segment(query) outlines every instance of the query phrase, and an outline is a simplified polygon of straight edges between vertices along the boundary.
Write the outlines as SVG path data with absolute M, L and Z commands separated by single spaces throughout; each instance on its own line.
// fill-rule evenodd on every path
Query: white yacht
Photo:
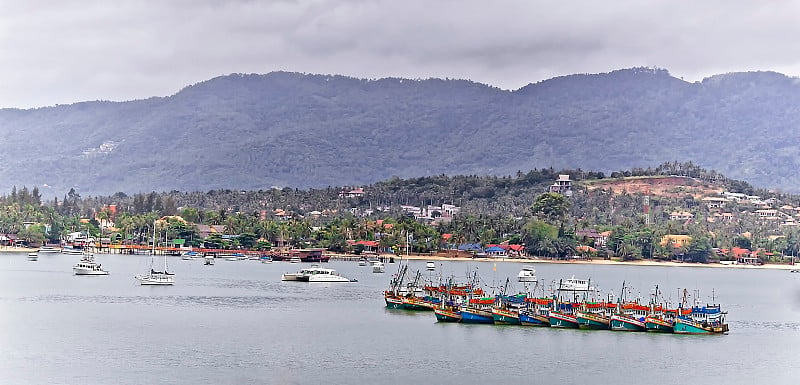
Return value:
M 342 276 L 334 269 L 323 268 L 312 266 L 312 267 L 300 270 L 298 273 L 292 274 L 287 273 L 282 276 L 282 280 L 287 281 L 321 282 L 354 282 L 356 281 Z
M 590 279 L 576 279 L 573 275 L 571 278 L 564 280 L 559 281 L 558 291 L 594 291 L 595 289 L 590 283 Z
M 432 261 L 427 261 L 426 264 L 426 269 L 430 271 L 431 271 L 435 270 L 436 266 L 434 262 Z
M 536 271 L 532 266 L 523 266 L 523 267 L 518 274 L 518 282 L 537 282 Z
M 372 262 L 372 267 L 373 273 L 384 273 L 385 271 L 385 265 L 380 261 L 376 261 Z
M 38 249 L 38 253 L 60 253 L 62 252 L 61 248 L 54 247 L 50 246 L 43 246 Z
M 74 275 L 107 275 L 110 273 L 102 268 L 101 264 L 96 263 L 92 254 L 85 254 L 81 260 L 73 266 Z
M 76 248 L 72 246 L 65 246 L 61 251 L 61 253 L 71 255 L 83 255 L 85 250 L 81 248 Z

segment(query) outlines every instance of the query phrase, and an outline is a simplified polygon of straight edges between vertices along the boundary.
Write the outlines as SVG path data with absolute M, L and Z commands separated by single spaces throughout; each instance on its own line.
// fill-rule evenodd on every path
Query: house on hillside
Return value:
M 342 198 L 354 198 L 361 197 L 365 195 L 364 189 L 360 187 L 350 190 L 344 190 L 339 193 L 339 197 Z
M 694 218 L 694 214 L 684 211 L 675 211 L 670 214 L 669 219 L 672 220 L 689 220 Z
M 554 184 L 549 187 L 548 191 L 561 194 L 568 197 L 572 196 L 572 192 L 571 188 L 572 186 L 572 182 L 568 174 L 559 174 L 558 178 Z
M 220 234 L 220 235 L 224 234 L 225 229 L 225 225 L 211 225 L 197 224 L 196 226 L 199 234 L 201 238 L 206 238 L 214 234 Z
M 677 247 L 686 247 L 691 243 L 692 237 L 688 235 L 667 234 L 663 236 L 660 242 L 660 245 L 663 246 L 670 244 Z

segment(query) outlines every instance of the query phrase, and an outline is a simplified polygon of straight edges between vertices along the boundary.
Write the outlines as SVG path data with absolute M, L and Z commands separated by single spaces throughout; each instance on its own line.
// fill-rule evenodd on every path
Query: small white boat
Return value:
M 537 278 L 535 274 L 536 270 L 533 267 L 529 266 L 523 266 L 523 267 L 518 274 L 518 281 L 521 282 L 536 282 Z
M 194 251 L 187 251 L 182 254 L 182 260 L 191 260 L 196 259 L 200 257 L 199 253 L 198 253 Z
M 27 259 L 30 261 L 37 261 L 38 259 L 38 253 L 36 252 L 30 252 L 29 254 L 28 252 Z
M 61 251 L 61 253 L 71 255 L 83 255 L 85 251 L 84 249 L 72 247 L 73 246 L 66 246 L 68 247 L 64 247 Z
M 214 265 L 215 259 L 214 255 L 209 254 L 204 257 L 204 265 Z
M 159 285 L 174 285 L 174 274 L 163 271 L 159 271 L 151 270 L 151 272 L 147 274 L 138 275 L 134 277 L 139 281 L 140 285 L 158 286 Z
M 301 259 L 299 257 L 295 256 L 293 257 L 291 257 L 289 261 L 291 263 L 300 263 L 301 261 Z
M 273 263 L 273 259 L 268 255 L 262 255 L 260 258 L 261 263 L 269 264 Z
M 559 283 L 558 291 L 594 291 L 595 289 L 590 283 L 590 279 L 576 279 L 573 275 L 570 279 L 562 280 Z
M 432 261 L 427 261 L 426 264 L 426 269 L 430 271 L 431 271 L 435 270 L 436 266 L 434 262 Z
M 167 255 L 163 254 L 163 263 L 164 261 L 163 271 L 158 271 L 154 270 L 155 242 L 153 242 L 153 248 L 151 249 L 150 270 L 148 273 L 136 275 L 134 278 L 139 281 L 140 285 L 145 286 L 159 286 L 174 285 L 174 273 L 169 273 L 167 269 Z M 153 239 L 156 239 L 156 227 L 154 221 L 153 228 Z
M 80 261 L 73 266 L 74 275 L 107 275 L 110 273 L 102 268 L 101 264 L 96 263 L 92 254 L 86 254 Z
M 38 253 L 60 253 L 62 252 L 61 248 L 58 248 L 50 246 L 43 246 L 38 249 Z
M 372 261 L 372 267 L 373 273 L 384 273 L 385 271 L 385 266 L 382 262 L 378 261 L 374 261 L 373 263 Z
M 313 266 L 312 267 L 300 270 L 298 273 L 291 274 L 287 273 L 282 276 L 282 280 L 287 281 L 320 282 L 355 282 L 355 281 L 340 275 L 335 269 L 322 268 Z
M 366 266 L 367 264 L 367 260 L 364 258 L 360 258 L 358 262 L 358 265 L 361 266 Z

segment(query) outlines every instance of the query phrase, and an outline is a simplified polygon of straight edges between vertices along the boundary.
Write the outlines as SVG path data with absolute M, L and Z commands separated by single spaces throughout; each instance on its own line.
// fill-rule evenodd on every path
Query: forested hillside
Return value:
M 170 97 L 124 102 L 88 102 L 28 110 L 0 109 L 0 131 L 4 145 L 0 157 L 0 189 L 7 191 L 14 185 L 38 186 L 44 198 L 59 196 L 72 188 L 84 195 L 162 191 L 204 191 L 220 189 L 268 189 L 274 186 L 302 188 L 366 184 L 395 177 L 405 178 L 432 175 L 513 175 L 519 170 L 551 167 L 611 171 L 661 163 L 667 160 L 690 160 L 734 178 L 747 180 L 757 186 L 797 192 L 800 145 L 795 140 L 800 120 L 800 87 L 795 79 L 776 73 L 741 73 L 718 75 L 693 84 L 670 76 L 667 71 L 637 68 L 603 74 L 566 76 L 532 84 L 511 92 L 463 80 L 354 79 L 349 77 L 278 72 L 262 75 L 228 75 L 189 86 Z

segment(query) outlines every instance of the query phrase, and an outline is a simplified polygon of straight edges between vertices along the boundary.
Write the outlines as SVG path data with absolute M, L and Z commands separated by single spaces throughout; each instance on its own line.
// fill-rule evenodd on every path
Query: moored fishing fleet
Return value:
M 572 277 L 560 280 L 548 292 L 537 280 L 529 267 L 516 278 L 526 286 L 523 292 L 511 294 L 509 288 L 510 280 L 506 279 L 505 284 L 493 288 L 494 293 L 490 295 L 482 288 L 476 272 L 467 275 L 466 283 L 457 283 L 454 277 L 437 277 L 438 282 L 425 281 L 421 272 L 410 272 L 407 264 L 401 264 L 397 273 L 393 275 L 389 289 L 383 292 L 387 308 L 420 311 L 433 311 L 437 322 L 445 322 L 537 326 L 556 328 L 685 334 L 725 334 L 729 330 L 725 320 L 725 313 L 719 304 L 701 304 L 698 291 L 691 296 L 686 288 L 679 292 L 680 301 L 674 306 L 664 299 L 657 285 L 647 301 L 631 297 L 631 288 L 624 281 L 618 297 L 610 293 L 601 300 L 592 280 Z

